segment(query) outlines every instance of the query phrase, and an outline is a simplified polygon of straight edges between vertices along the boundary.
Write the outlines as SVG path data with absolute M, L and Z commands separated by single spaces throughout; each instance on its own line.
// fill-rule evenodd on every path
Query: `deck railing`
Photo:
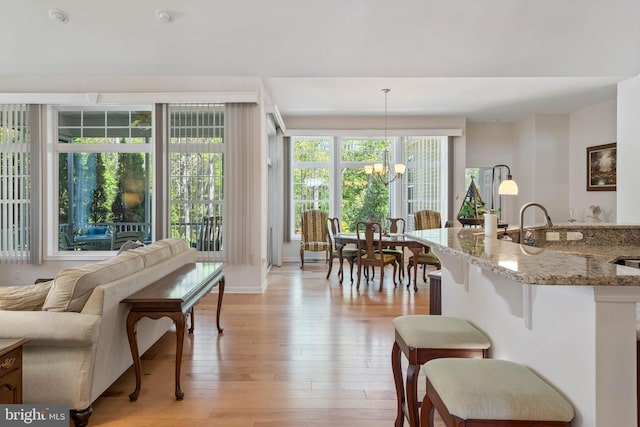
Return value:
M 151 223 L 125 222 L 120 222 L 116 223 L 110 222 L 104 222 L 81 226 L 65 223 L 59 225 L 59 231 L 68 235 L 71 242 L 75 241 L 75 237 L 87 234 L 90 229 L 98 227 L 108 229 L 112 234 L 124 231 L 144 231 L 145 243 L 151 242 Z M 201 235 L 204 225 L 202 222 L 184 222 L 180 223 L 172 223 L 170 230 L 170 237 L 184 239 L 188 245 L 202 251 L 212 251 L 217 252 L 222 251 L 222 239 L 221 224 L 217 224 L 218 230 L 215 241 L 206 247 L 199 247 L 202 240 Z

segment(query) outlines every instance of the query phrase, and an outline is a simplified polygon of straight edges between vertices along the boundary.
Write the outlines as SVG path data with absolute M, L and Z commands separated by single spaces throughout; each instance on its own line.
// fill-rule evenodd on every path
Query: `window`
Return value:
M 112 236 L 122 231 L 139 231 L 141 240 L 149 241 L 151 237 L 152 157 L 152 113 L 150 107 L 139 107 L 134 109 L 127 107 L 111 108 L 107 109 L 58 107 L 53 109 L 56 140 L 53 144 L 57 171 L 57 227 L 59 236 L 58 251 L 85 250 L 112 250 Z
M 169 104 L 169 143 L 170 163 L 169 167 L 170 191 L 170 218 L 171 236 L 181 238 L 200 251 L 202 256 L 217 259 L 223 249 L 222 245 L 224 186 L 224 104 Z
M 325 212 L 329 212 L 329 201 L 330 175 L 329 170 L 333 139 L 329 137 L 298 137 L 292 138 L 293 156 L 292 169 L 293 177 L 292 181 L 293 209 L 292 217 L 294 221 L 294 235 L 301 235 L 301 212 L 312 209 L 319 209 Z
M 383 223 L 389 216 L 404 217 L 407 221 L 407 230 L 413 230 L 413 212 L 426 209 L 439 211 L 443 218 L 447 218 L 447 194 L 448 138 L 439 136 L 431 137 L 407 136 L 384 139 L 356 137 L 292 137 L 292 162 L 292 226 L 296 233 L 300 234 L 300 213 L 307 209 L 320 209 L 340 218 L 343 231 L 354 231 L 357 221 L 374 219 Z M 404 177 L 391 183 L 367 176 L 364 171 L 364 165 L 382 162 L 385 152 L 389 155 L 389 163 L 405 163 L 407 167 Z M 333 181 L 337 176 L 338 182 Z
M 28 109 L 26 105 L 0 105 L 0 250 L 3 262 L 12 262 L 27 263 L 30 259 L 31 225 L 30 221 L 31 207 L 31 161 L 30 138 L 28 115 Z
M 341 197 L 341 218 L 343 231 L 355 231 L 356 222 L 367 220 L 375 220 L 384 225 L 390 214 L 390 197 L 394 186 L 387 185 L 373 176 L 369 177 L 365 174 L 364 166 L 383 161 L 384 151 L 389 151 L 393 144 L 393 140 L 350 138 L 343 138 L 341 145 L 341 191 L 339 197 Z
M 153 199 L 153 185 L 154 168 L 163 169 L 153 161 L 154 114 L 151 107 L 120 106 L 111 108 L 71 107 L 52 107 L 51 119 L 54 124 L 52 162 L 57 173 L 56 183 L 49 185 L 57 203 L 56 228 L 59 234 L 58 251 L 114 250 L 112 243 L 114 234 L 121 231 L 139 231 L 142 240 L 152 241 Z M 165 106 L 168 135 L 167 140 L 168 168 L 163 180 L 167 182 L 166 204 L 168 212 L 169 236 L 183 239 L 206 256 L 219 256 L 222 251 L 224 162 L 224 104 L 169 104 Z M 157 217 L 165 217 L 165 212 L 156 212 Z

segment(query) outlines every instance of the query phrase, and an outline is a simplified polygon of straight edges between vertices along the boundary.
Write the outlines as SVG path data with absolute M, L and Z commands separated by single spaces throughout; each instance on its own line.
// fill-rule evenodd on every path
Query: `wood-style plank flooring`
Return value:
M 402 314 L 428 314 L 428 285 L 419 280 L 419 292 L 408 291 L 404 285 L 394 288 L 391 278 L 391 268 L 387 268 L 382 292 L 378 291 L 378 281 L 362 284 L 359 291 L 346 280 L 341 287 L 334 270 L 330 279 L 326 280 L 326 266 L 322 263 L 307 263 L 303 272 L 296 263 L 272 268 L 268 276 L 268 289 L 262 294 L 225 294 L 221 318 L 224 334 L 218 335 L 215 326 L 216 293 L 205 297 L 196 308 L 195 334 L 185 338 L 181 383 L 185 396 L 183 401 L 175 401 L 173 380 L 175 351 L 175 332 L 171 330 L 143 356 L 142 390 L 137 402 L 130 402 L 127 395 L 134 389 L 135 377 L 131 368 L 94 403 L 89 426 L 148 427 L 208 426 L 223 427 L 348 427 L 390 427 L 395 420 L 396 400 L 390 363 L 390 354 L 394 336 L 391 319 Z

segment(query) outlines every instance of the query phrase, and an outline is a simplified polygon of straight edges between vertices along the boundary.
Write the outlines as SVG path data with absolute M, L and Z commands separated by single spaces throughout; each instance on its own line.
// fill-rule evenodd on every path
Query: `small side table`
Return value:
M 442 315 L 441 298 L 441 277 L 442 273 L 440 269 L 432 272 L 428 274 L 429 282 L 429 314 L 434 315 Z
M 22 347 L 25 342 L 25 339 L 0 339 L 0 404 L 22 404 Z

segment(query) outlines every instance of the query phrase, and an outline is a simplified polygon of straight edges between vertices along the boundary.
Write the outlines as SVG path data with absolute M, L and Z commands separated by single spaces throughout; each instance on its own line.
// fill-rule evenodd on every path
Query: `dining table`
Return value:
M 423 243 L 419 242 L 404 234 L 390 233 L 384 233 L 382 236 L 382 244 L 383 248 L 392 247 L 399 247 L 406 248 L 413 253 L 413 261 L 414 273 L 413 275 L 414 291 L 418 290 L 417 284 L 418 256 L 421 252 L 429 247 Z M 339 251 L 340 263 L 340 272 L 342 275 L 342 249 L 349 244 L 358 245 L 358 239 L 356 233 L 341 232 L 335 234 L 334 238 L 337 250 Z M 376 234 L 376 242 L 379 236 Z

